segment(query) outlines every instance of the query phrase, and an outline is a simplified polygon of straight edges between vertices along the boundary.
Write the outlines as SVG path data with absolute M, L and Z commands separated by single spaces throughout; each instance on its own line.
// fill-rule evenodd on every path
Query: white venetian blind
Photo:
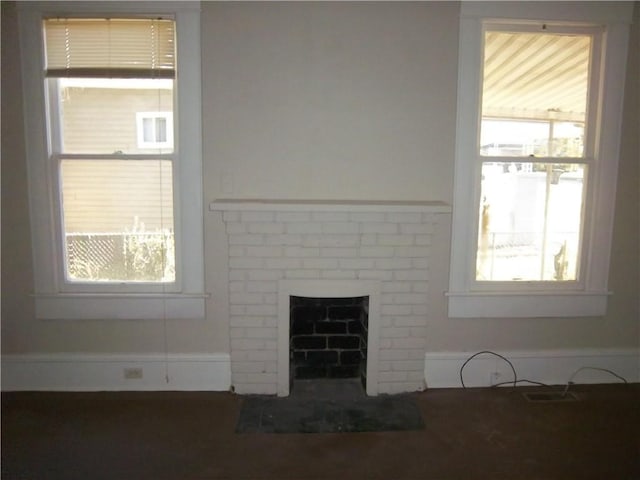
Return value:
M 44 20 L 44 27 L 47 77 L 154 78 L 174 78 L 176 69 L 175 60 L 175 24 L 174 20 L 160 19 L 57 18 Z

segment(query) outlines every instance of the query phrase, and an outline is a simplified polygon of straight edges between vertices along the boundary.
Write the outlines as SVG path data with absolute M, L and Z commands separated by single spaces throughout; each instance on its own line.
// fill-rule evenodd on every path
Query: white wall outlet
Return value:
M 143 369 L 141 368 L 124 368 L 123 372 L 125 380 L 126 379 L 142 379 L 143 377 Z
M 502 376 L 500 372 L 490 372 L 489 379 L 489 384 L 492 386 L 502 382 Z

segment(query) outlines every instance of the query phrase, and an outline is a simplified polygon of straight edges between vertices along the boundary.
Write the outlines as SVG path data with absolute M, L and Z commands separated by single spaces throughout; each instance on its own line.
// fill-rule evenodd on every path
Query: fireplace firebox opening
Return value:
M 367 353 L 369 324 L 368 317 L 369 296 L 356 297 L 322 298 L 290 296 L 289 356 L 290 360 L 290 383 L 296 380 L 325 379 L 344 379 L 351 378 L 360 379 L 364 390 L 366 390 L 367 372 Z

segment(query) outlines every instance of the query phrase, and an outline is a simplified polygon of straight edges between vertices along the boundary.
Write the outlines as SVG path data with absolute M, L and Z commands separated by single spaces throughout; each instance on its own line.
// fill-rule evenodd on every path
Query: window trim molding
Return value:
M 448 299 L 449 317 L 469 318 L 520 317 L 600 316 L 606 313 L 607 298 L 611 294 L 607 289 L 621 128 L 628 37 L 633 5 L 624 2 L 583 4 L 576 8 L 568 3 L 462 2 L 459 37 L 458 90 L 451 255 Z M 543 282 L 499 283 L 493 288 L 479 288 L 472 278 L 476 247 L 477 200 L 480 186 L 475 137 L 479 127 L 481 86 L 483 22 L 521 21 L 562 22 L 570 25 L 587 24 L 607 27 L 603 37 L 601 70 L 594 156 L 596 168 L 591 168 L 585 210 L 581 278 L 571 286 Z
M 26 149 L 30 218 L 34 267 L 34 293 L 37 319 L 123 319 L 204 318 L 204 256 L 201 118 L 200 33 L 200 3 L 196 1 L 180 2 L 20 2 L 19 7 L 20 43 L 21 47 Z M 174 180 L 175 216 L 176 244 L 176 278 L 180 280 L 178 293 L 160 286 L 153 292 L 146 291 L 145 285 L 132 285 L 124 291 L 116 292 L 108 285 L 98 285 L 89 293 L 85 284 L 71 293 L 59 277 L 58 266 L 63 262 L 55 219 L 60 213 L 52 182 L 57 178 L 53 163 L 49 161 L 49 142 L 46 123 L 46 106 L 41 19 L 49 15 L 70 16 L 103 15 L 133 16 L 170 15 L 176 20 L 179 77 L 180 86 L 177 90 L 178 112 L 174 112 L 174 125 L 180 133 L 174 144 Z M 96 312 L 96 301 L 101 307 Z

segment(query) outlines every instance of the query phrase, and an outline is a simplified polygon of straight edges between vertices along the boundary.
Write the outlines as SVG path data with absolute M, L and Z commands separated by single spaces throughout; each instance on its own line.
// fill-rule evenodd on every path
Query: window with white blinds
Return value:
M 71 289 L 87 284 L 149 283 L 167 286 L 175 284 L 175 233 L 173 209 L 173 143 L 167 142 L 167 137 L 173 139 L 173 132 L 167 132 L 167 123 L 171 126 L 175 99 L 175 29 L 173 20 L 110 18 L 58 18 L 44 20 L 45 73 L 49 94 L 50 161 L 54 164 L 59 179 L 54 186 L 61 201 L 62 256 L 64 260 L 64 281 Z M 146 127 L 147 141 L 139 141 L 145 135 L 144 121 L 141 128 L 139 120 L 149 110 L 159 112 L 150 120 L 163 119 L 164 130 Z
M 35 283 L 36 317 L 51 319 L 156 319 L 168 317 L 189 319 L 204 318 L 204 290 L 200 54 L 200 2 L 167 0 L 162 2 L 19 2 L 20 43 L 24 84 L 25 119 Z
M 175 24 L 174 20 L 133 18 L 57 18 L 43 20 L 45 55 L 45 76 L 49 91 L 48 126 L 50 138 L 50 160 L 58 180 L 53 186 L 60 201 L 60 226 L 62 237 L 63 279 L 67 288 L 76 289 L 88 285 L 154 284 L 173 289 L 177 281 L 176 270 L 173 170 L 175 160 L 173 114 L 175 105 L 174 82 L 176 61 L 175 44 Z
M 47 77 L 69 77 L 174 78 L 176 67 L 175 42 L 175 21 L 165 19 L 76 18 L 44 19 L 45 45 L 45 68 Z

